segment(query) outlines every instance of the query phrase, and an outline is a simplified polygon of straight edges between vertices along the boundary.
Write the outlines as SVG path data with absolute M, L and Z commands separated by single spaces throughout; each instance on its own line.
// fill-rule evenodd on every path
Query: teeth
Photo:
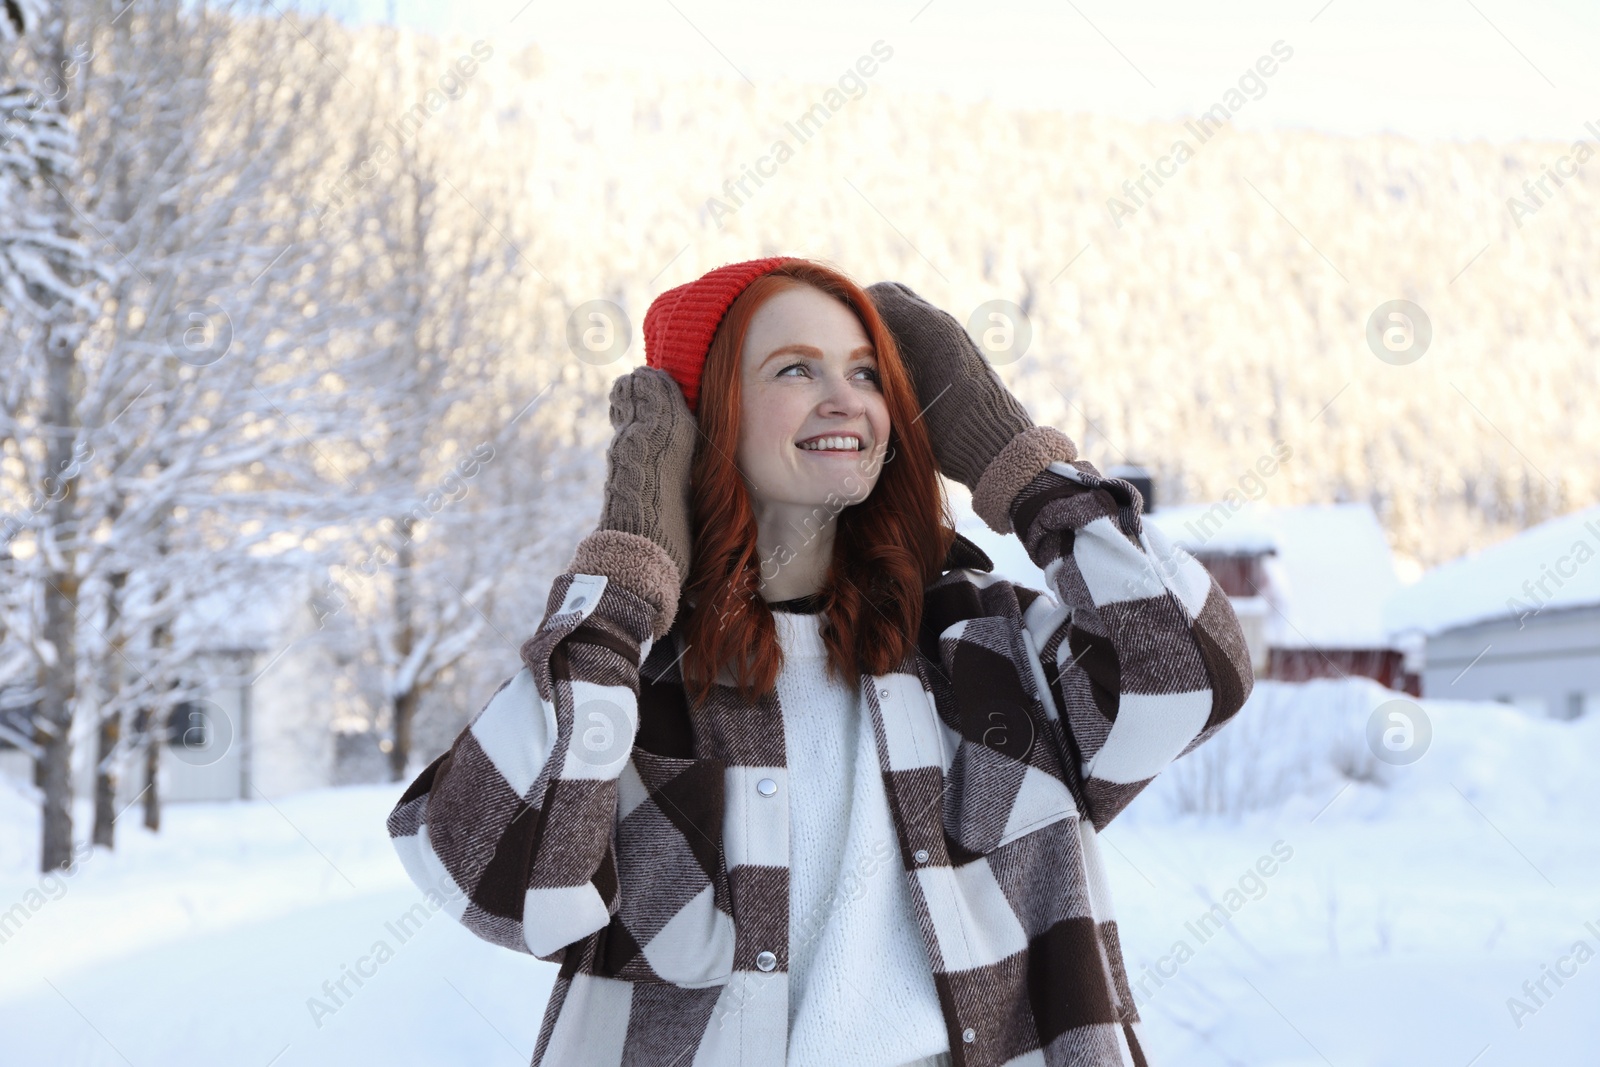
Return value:
M 859 450 L 860 446 L 858 440 L 852 437 L 838 436 L 831 436 L 815 439 L 800 445 L 800 447 L 808 450 L 831 449 L 838 449 Z

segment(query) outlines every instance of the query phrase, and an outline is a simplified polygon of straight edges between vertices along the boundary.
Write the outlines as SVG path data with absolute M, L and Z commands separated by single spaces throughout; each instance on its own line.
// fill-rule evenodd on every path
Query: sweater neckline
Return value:
M 823 615 L 813 612 L 781 610 L 772 612 L 778 640 L 786 661 L 792 659 L 810 659 L 828 656 L 828 651 L 822 632 Z

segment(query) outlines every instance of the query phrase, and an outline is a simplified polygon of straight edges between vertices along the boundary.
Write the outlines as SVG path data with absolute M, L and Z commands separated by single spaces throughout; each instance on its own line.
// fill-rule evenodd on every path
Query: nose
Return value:
M 826 379 L 827 388 L 820 406 L 820 412 L 827 415 L 856 416 L 865 410 L 864 399 L 848 378 L 840 374 L 829 374 Z

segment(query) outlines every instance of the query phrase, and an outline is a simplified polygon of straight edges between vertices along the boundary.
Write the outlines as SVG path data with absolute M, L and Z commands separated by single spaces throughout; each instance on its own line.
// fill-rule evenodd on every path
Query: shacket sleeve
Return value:
M 386 827 L 407 872 L 436 910 L 442 907 L 482 939 L 560 963 L 566 946 L 607 925 L 619 906 L 613 834 L 620 779 L 638 730 L 639 669 L 652 644 L 669 630 L 677 604 L 678 575 L 669 555 L 647 538 L 603 529 L 581 540 L 569 569 L 552 583 L 544 619 L 520 650 L 523 667 L 503 683 L 449 748 L 413 781 L 389 816 Z
M 1024 622 L 1054 701 L 1064 760 L 1078 771 L 1077 794 L 1093 827 L 1101 830 L 1170 763 L 1209 739 L 1240 710 L 1253 688 L 1254 676 L 1247 645 L 1228 597 L 1199 561 L 1176 546 L 1154 525 L 1141 522 L 1143 502 L 1138 490 L 1125 480 L 1104 478 L 1061 431 L 1042 425 L 1020 433 L 993 459 L 974 491 L 974 509 L 996 530 L 1017 533 L 1035 564 L 1044 571 L 1050 589 L 1028 608 Z

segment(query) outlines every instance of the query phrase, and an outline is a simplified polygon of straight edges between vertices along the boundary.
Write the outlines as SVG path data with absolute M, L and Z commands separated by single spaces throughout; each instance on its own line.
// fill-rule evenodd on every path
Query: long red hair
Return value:
M 916 645 L 926 584 L 936 578 L 954 539 L 953 521 L 911 379 L 892 337 L 865 291 L 836 268 L 808 260 L 793 260 L 752 281 L 732 303 L 711 342 L 703 370 L 697 417 L 702 436 L 692 467 L 693 562 L 684 589 L 684 680 L 695 704 L 705 700 L 725 665 L 742 695 L 751 700 L 772 691 L 783 660 L 772 612 L 760 595 L 761 575 L 756 522 L 745 483 L 733 459 L 739 441 L 742 391 L 741 353 L 749 324 L 760 307 L 778 293 L 806 284 L 840 301 L 856 315 L 875 350 L 879 380 L 891 423 L 888 448 L 872 493 L 838 512 L 832 559 L 821 594 L 828 672 L 852 684 L 858 673 L 881 674 L 895 668 Z

